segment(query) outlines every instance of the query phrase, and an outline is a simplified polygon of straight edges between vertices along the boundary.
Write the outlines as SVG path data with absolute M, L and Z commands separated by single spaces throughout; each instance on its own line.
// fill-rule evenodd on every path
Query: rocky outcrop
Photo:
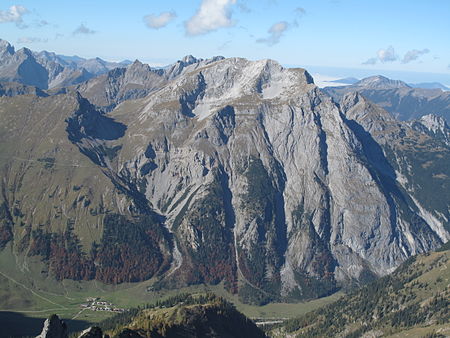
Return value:
M 429 114 L 421 117 L 420 119 L 416 120 L 411 123 L 412 128 L 420 129 L 427 132 L 431 134 L 435 137 L 441 138 L 448 145 L 450 145 L 450 128 L 445 119 L 437 115 L 433 114 Z
M 36 336 L 36 338 L 68 338 L 68 334 L 67 327 L 66 323 L 60 319 L 57 315 L 53 314 L 55 315 L 50 316 L 44 323 L 44 326 L 42 331 L 40 335 Z
M 100 327 L 96 326 L 92 326 L 94 327 L 90 327 L 82 332 L 78 337 L 79 338 L 104 338 L 103 333 Z

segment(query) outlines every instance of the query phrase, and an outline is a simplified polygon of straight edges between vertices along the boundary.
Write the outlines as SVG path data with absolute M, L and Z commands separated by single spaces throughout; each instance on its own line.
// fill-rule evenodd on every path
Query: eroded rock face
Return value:
M 428 224 L 409 198 L 408 192 L 396 188 L 396 174 L 378 142 L 364 137 L 364 128 L 356 120 L 352 123 L 334 103 L 314 85 L 308 73 L 301 69 L 284 69 L 275 62 L 268 60 L 253 62 L 242 59 L 224 59 L 183 75 L 140 103 L 141 108 L 125 103 L 111 114 L 129 127 L 121 152 L 120 174 L 142 182 L 148 200 L 156 211 L 165 215 L 168 228 L 174 233 L 180 254 L 168 276 L 179 275 L 188 282 L 201 280 L 216 281 L 225 278 L 232 286 L 238 278 L 258 293 L 305 296 L 327 293 L 338 283 L 366 280 L 390 272 L 409 255 L 431 249 L 448 239 L 445 217 L 437 217 L 434 225 Z M 371 124 L 382 130 L 392 118 L 382 108 L 366 106 L 360 114 L 373 115 Z M 355 97 L 353 103 L 349 98 L 347 111 L 359 103 Z M 188 271 L 194 266 L 201 266 L 193 276 Z M 145 155 L 149 148 L 152 156 Z
M 68 336 L 67 326 L 65 322 L 60 319 L 57 315 L 53 315 L 47 319 L 44 323 L 44 327 L 40 335 L 39 335 L 35 338 L 67 338 Z
M 48 185 L 60 196 L 64 182 L 84 178 L 65 191 L 75 201 L 61 209 L 73 222 L 73 233 L 86 226 L 102 244 L 88 255 L 82 255 L 83 279 L 95 278 L 109 282 L 123 282 L 115 276 L 127 276 L 129 271 L 140 271 L 132 281 L 159 275 L 158 286 L 179 286 L 195 283 L 224 283 L 229 290 L 237 291 L 244 301 L 259 303 L 275 299 L 304 299 L 326 295 L 339 287 L 367 281 L 391 271 L 409 256 L 435 248 L 449 239 L 449 185 L 448 145 L 425 128 L 415 128 L 409 124 L 396 121 L 385 111 L 355 93 L 346 97 L 340 106 L 315 86 L 311 77 L 304 69 L 285 69 L 272 60 L 251 61 L 236 58 L 199 61 L 186 57 L 173 72 L 176 76 L 143 99 L 124 101 L 105 117 L 77 95 L 75 110 L 64 117 L 68 126 L 61 145 L 48 153 L 55 154 L 56 164 L 60 161 L 59 149 L 77 147 L 81 152 L 70 159 L 84 159 L 83 168 L 60 172 L 69 174 Z M 151 250 L 140 265 L 135 243 Z M 43 225 L 58 222 L 46 214 L 35 214 Z M 134 258 L 126 271 L 116 271 L 127 255 Z M 115 256 L 115 247 L 106 244 L 119 239 L 123 251 Z M 92 171 L 89 177 L 75 175 L 79 170 Z M 414 160 L 419 153 L 427 158 L 426 163 Z M 20 208 L 26 220 L 31 210 Z M 83 210 L 84 196 L 88 196 L 90 203 Z M 91 216 L 101 221 L 92 227 Z M 14 196 L 8 197 L 8 206 L 13 205 Z M 51 126 L 52 139 L 58 137 Z M 43 199 L 51 195 L 46 190 Z

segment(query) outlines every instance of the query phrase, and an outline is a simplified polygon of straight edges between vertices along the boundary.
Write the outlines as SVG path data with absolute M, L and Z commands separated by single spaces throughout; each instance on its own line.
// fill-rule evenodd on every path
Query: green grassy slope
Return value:
M 298 318 L 290 320 L 284 323 L 281 328 L 277 328 L 272 331 L 272 336 L 283 336 L 287 334 L 298 335 L 304 337 L 329 336 L 344 337 L 358 337 L 366 333 L 371 333 L 380 336 L 403 336 L 407 332 L 414 337 L 437 333 L 445 335 L 450 334 L 450 251 L 446 250 L 410 258 L 392 274 L 382 278 L 352 293 L 329 305 Z

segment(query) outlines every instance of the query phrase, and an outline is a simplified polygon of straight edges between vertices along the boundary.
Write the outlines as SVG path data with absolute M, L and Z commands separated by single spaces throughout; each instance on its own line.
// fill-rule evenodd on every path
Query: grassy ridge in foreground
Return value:
M 340 337 L 358 337 L 364 334 L 373 334 L 377 336 L 397 336 L 406 330 L 414 336 L 422 336 L 430 334 L 450 335 L 450 251 L 446 250 L 413 257 L 409 259 L 392 274 L 382 278 L 348 295 L 329 305 L 297 318 L 289 320 L 280 327 L 272 330 L 271 336 L 298 335 L 304 337 L 331 336 Z

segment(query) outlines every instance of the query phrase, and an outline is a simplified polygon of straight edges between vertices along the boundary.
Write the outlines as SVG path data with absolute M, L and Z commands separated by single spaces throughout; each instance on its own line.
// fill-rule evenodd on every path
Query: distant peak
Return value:
M 187 55 L 182 58 L 181 62 L 188 64 L 190 64 L 198 62 L 198 58 L 197 60 L 194 56 L 190 55 Z
M 0 40 L 0 48 L 6 48 L 11 46 L 11 45 L 8 41 L 1 39 Z
M 367 103 L 365 99 L 358 91 L 353 91 L 355 92 L 350 92 L 344 95 L 344 96 L 342 99 L 342 105 L 348 108 L 354 106 L 360 102 Z
M 215 56 L 211 58 L 211 61 L 215 62 L 216 61 L 224 60 L 226 58 L 223 56 Z
M 23 54 L 29 56 L 33 56 L 33 52 L 29 49 L 25 47 L 22 48 L 16 52 L 19 54 Z
M 147 64 L 145 64 L 140 61 L 137 58 L 134 62 L 127 66 L 125 67 L 130 71 L 148 71 L 152 68 Z
M 0 52 L 5 52 L 5 51 L 9 53 L 10 54 L 14 54 L 15 51 L 13 46 L 7 41 L 2 39 L 0 39 Z
M 423 83 L 409 83 L 408 85 L 414 88 L 433 89 L 440 89 L 445 91 L 450 90 L 450 88 L 438 82 L 427 82 Z
M 393 80 L 388 78 L 381 75 L 375 75 L 377 76 L 373 76 L 365 78 L 355 83 L 355 87 L 356 86 L 364 87 L 372 89 L 395 88 L 411 88 L 405 82 L 398 80 Z

